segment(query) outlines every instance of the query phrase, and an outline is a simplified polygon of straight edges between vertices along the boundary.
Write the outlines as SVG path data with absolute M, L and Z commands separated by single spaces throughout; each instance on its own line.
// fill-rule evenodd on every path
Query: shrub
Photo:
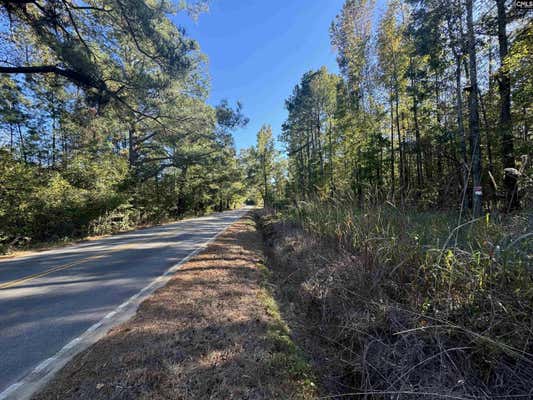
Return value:
M 0 236 L 5 252 L 10 244 L 17 245 L 20 237 L 27 237 L 25 244 L 29 241 L 52 241 L 70 237 L 78 237 L 88 234 L 91 229 L 103 233 L 104 227 L 95 228 L 101 218 L 110 214 L 127 200 L 127 194 L 121 192 L 119 187 L 127 172 L 127 163 L 116 156 L 110 155 L 98 158 L 79 155 L 73 158 L 62 172 L 42 168 L 16 160 L 8 152 L 0 152 L 0 181 L 8 183 L 2 186 L 0 200 Z

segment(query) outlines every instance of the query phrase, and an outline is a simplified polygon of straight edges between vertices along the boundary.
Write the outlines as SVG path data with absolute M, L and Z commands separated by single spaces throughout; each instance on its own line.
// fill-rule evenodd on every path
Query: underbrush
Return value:
M 522 398 L 533 397 L 533 250 L 533 216 L 531 212 L 508 215 L 488 215 L 476 220 L 459 221 L 459 215 L 442 212 L 403 212 L 390 205 L 362 211 L 346 203 L 301 202 L 298 206 L 281 213 L 262 216 L 262 222 L 279 291 L 289 308 L 301 321 L 301 329 L 314 343 L 311 349 L 320 359 L 329 394 L 357 398 L 452 398 L 463 399 Z
M 205 198 L 201 206 L 193 207 L 194 201 L 189 198 L 182 200 L 181 209 L 177 207 L 177 193 L 172 178 L 168 176 L 157 184 L 151 181 L 139 182 L 131 176 L 126 159 L 118 155 L 112 154 L 94 156 L 79 154 L 72 158 L 61 169 L 46 167 L 20 161 L 4 150 L 0 149 L 0 255 L 11 251 L 41 248 L 58 244 L 65 244 L 77 239 L 121 232 L 142 226 L 152 225 L 175 220 L 192 215 L 200 215 L 215 209 L 214 205 Z

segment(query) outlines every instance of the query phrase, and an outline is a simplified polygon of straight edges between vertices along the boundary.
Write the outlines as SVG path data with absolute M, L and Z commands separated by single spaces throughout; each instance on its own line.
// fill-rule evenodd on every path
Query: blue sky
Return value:
M 237 149 L 255 144 L 257 130 L 264 124 L 271 124 L 276 138 L 281 130 L 281 125 L 285 119 L 284 101 L 289 95 L 303 73 L 311 69 L 317 69 L 324 65 L 331 71 L 338 71 L 334 53 L 329 41 L 329 26 L 343 5 L 343 0 L 213 0 L 209 12 L 201 15 L 196 22 L 185 18 L 178 18 L 179 24 L 186 29 L 188 36 L 198 41 L 202 50 L 209 58 L 209 71 L 211 78 L 211 92 L 210 103 L 215 104 L 225 98 L 234 103 L 239 100 L 244 104 L 244 112 L 250 119 L 248 126 L 234 133 Z

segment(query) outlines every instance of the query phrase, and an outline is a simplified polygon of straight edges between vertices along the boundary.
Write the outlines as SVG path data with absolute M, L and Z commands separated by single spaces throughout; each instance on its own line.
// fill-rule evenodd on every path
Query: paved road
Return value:
M 78 336 L 163 274 L 170 268 L 242 216 L 247 211 L 243 209 L 216 214 L 163 226 L 140 230 L 68 247 L 17 258 L 0 260 L 0 393 L 29 372 L 39 363 L 55 354 L 67 343 Z

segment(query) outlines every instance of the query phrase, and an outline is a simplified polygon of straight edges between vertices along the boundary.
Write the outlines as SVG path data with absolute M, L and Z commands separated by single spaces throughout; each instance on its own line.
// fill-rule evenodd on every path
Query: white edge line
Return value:
M 10 394 L 18 389 L 22 384 L 22 382 L 20 381 L 11 385 L 3 391 L 0 395 L 0 399 L 8 398 L 6 397 L 10 395 Z
M 117 312 L 118 311 L 113 311 L 109 313 L 103 318 L 105 319 L 109 319 L 115 316 Z
M 48 366 L 48 365 L 56 360 L 56 358 L 57 357 L 53 356 L 47 359 L 46 359 L 36 366 L 33 371 L 36 372 L 38 372 L 42 370 Z
M 79 336 L 73 339 L 51 357 L 41 362 L 19 381 L 12 384 L 0 393 L 0 400 L 27 400 L 40 389 L 69 361 L 77 354 L 96 342 L 116 326 L 127 321 L 135 315 L 138 305 L 158 289 L 164 286 L 171 279 L 171 275 L 191 259 L 206 248 L 235 223 L 244 217 L 250 211 L 246 209 L 239 213 L 238 218 L 228 223 L 217 233 L 163 273 L 138 292 L 105 316 L 98 322 L 94 324 Z M 115 316 L 115 321 L 109 321 Z M 128 306 L 129 310 L 123 311 Z
M 78 337 L 69 342 L 68 344 L 63 347 L 63 349 L 67 350 L 75 346 L 80 340 L 80 338 Z

